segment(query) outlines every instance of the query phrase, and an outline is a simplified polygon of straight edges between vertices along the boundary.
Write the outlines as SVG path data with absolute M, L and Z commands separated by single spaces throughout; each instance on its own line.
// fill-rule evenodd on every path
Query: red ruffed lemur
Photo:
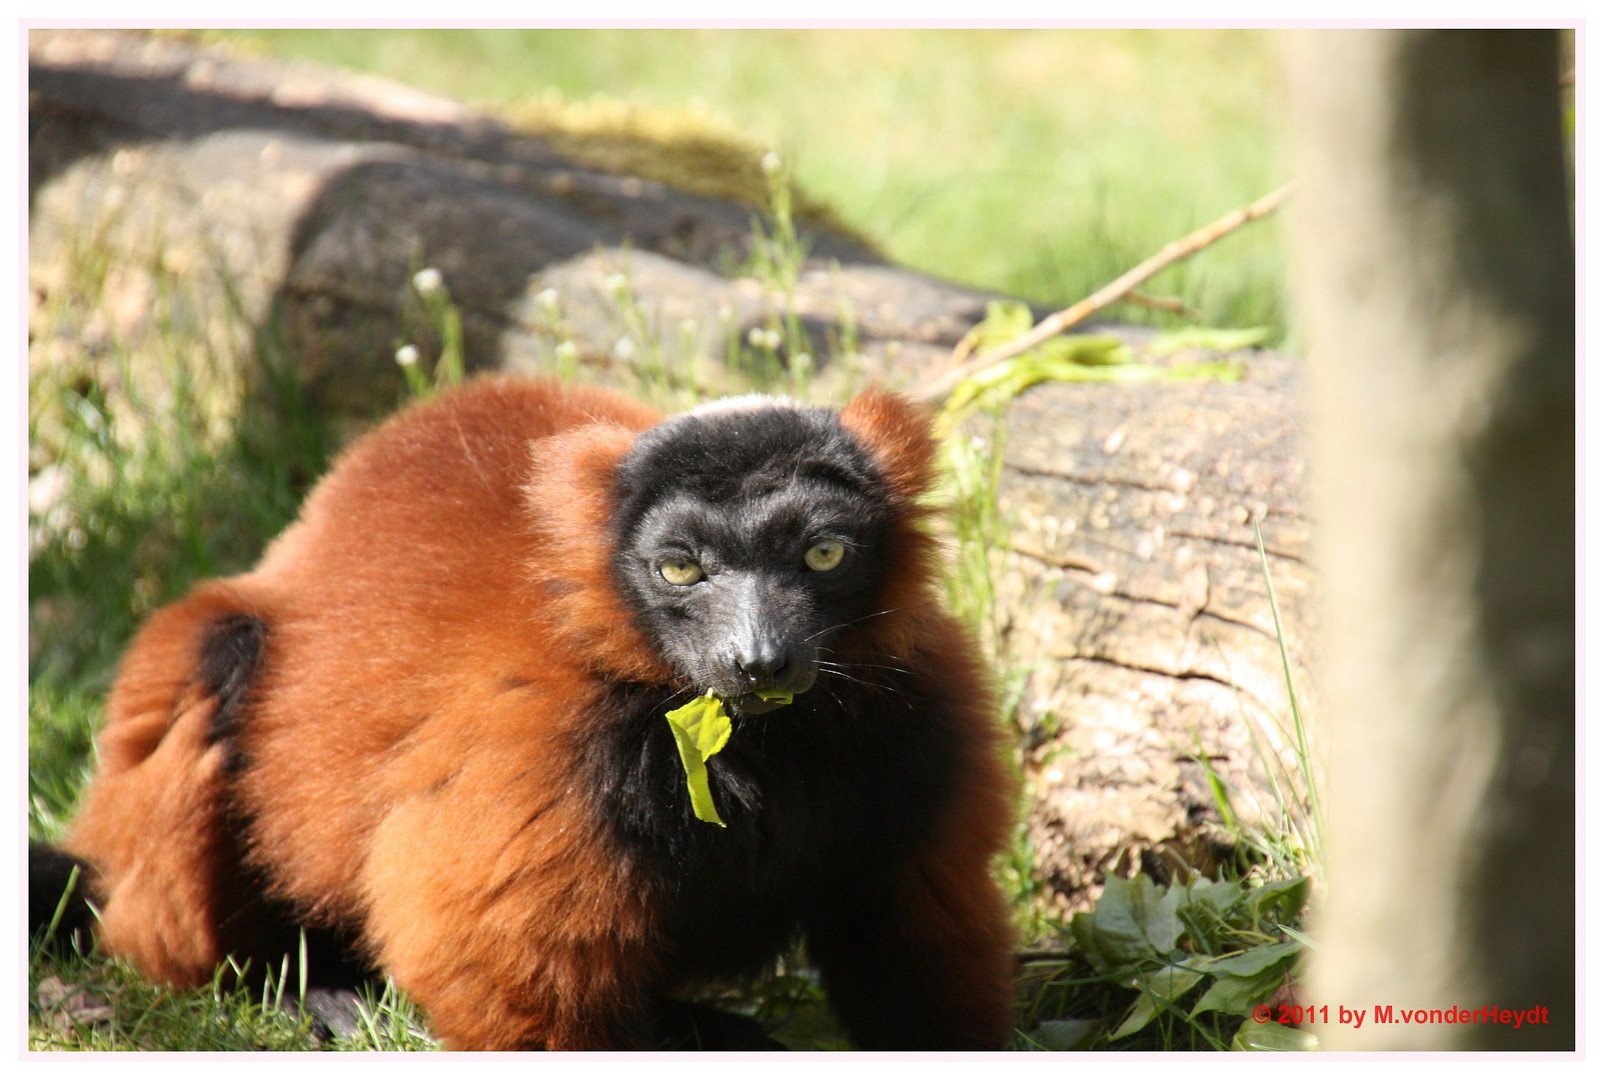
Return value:
M 414 998 L 450 1049 L 650 1047 L 665 1004 L 710 980 L 758 974 L 801 938 L 844 1030 L 859 1048 L 1000 1048 L 1012 1032 L 1012 936 L 1007 908 L 987 869 L 1009 833 L 1012 801 L 992 696 L 972 642 L 936 599 L 934 542 L 921 525 L 934 448 L 924 415 L 893 395 L 865 391 L 840 412 L 769 398 L 734 398 L 667 419 L 614 394 L 536 381 L 482 380 L 408 409 L 348 449 L 253 572 L 204 584 L 151 618 L 127 652 L 108 704 L 97 773 L 62 848 L 89 867 L 99 945 L 158 981 L 205 984 L 225 956 L 270 956 L 284 911 L 302 926 L 331 928 Z M 727 704 L 734 731 L 706 769 L 722 827 L 696 817 L 667 711 L 710 690 Z

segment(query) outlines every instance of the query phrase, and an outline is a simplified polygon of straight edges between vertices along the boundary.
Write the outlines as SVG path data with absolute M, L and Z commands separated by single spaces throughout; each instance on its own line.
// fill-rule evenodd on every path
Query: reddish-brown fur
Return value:
M 349 450 L 253 573 L 205 585 L 150 619 L 129 650 L 108 707 L 99 772 L 65 846 L 99 871 L 104 945 L 155 978 L 184 986 L 205 982 L 226 954 L 255 948 L 248 882 L 264 869 L 276 894 L 312 921 L 360 927 L 364 950 L 420 1003 L 445 1043 L 456 1048 L 601 1047 L 627 1042 L 637 1016 L 662 986 L 656 903 L 602 843 L 577 796 L 576 738 L 598 686 L 613 678 L 665 684 L 673 678 L 636 629 L 610 582 L 607 501 L 613 466 L 657 414 L 611 394 L 514 380 L 484 381 L 403 413 Z M 930 855 L 899 877 L 906 916 L 894 930 L 911 954 L 959 966 L 952 1021 L 999 1046 L 1009 1030 L 1010 932 L 1001 901 L 985 882 L 987 863 L 1003 843 L 1012 810 L 983 680 L 966 637 L 937 607 L 931 586 L 931 549 L 913 502 L 929 482 L 931 443 L 923 420 L 900 400 L 871 391 L 844 410 L 841 423 L 868 449 L 898 494 L 903 565 L 890 578 L 883 607 L 900 609 L 857 638 L 858 649 L 920 658 L 972 701 L 974 756 Z M 201 636 L 221 615 L 257 615 L 269 629 L 233 744 L 245 765 L 234 774 L 207 728 L 217 702 L 196 679 Z M 849 979 L 831 995 L 873 995 Z

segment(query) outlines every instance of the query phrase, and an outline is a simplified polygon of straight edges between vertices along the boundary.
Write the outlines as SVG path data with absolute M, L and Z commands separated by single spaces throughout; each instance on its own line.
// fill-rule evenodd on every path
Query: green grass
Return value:
M 778 144 L 807 191 L 839 200 L 840 215 L 900 256 L 939 272 L 1041 299 L 1075 299 L 1182 231 L 1260 193 L 1274 177 L 1223 179 L 1199 162 L 1137 158 L 1188 144 L 1166 125 L 1215 123 L 1204 143 L 1267 155 L 1262 116 L 1239 130 L 1230 120 L 1262 91 L 1265 42 L 1256 34 L 1062 33 L 682 33 L 582 32 L 248 32 L 228 37 L 362 66 L 510 109 L 548 85 L 576 98 L 603 84 L 654 109 L 684 109 L 692 90 L 750 145 Z M 252 326 L 223 298 L 155 266 L 152 330 L 124 334 L 104 314 L 115 307 L 119 257 L 90 234 L 30 312 L 29 831 L 39 840 L 59 837 L 92 766 L 91 742 L 117 660 L 142 619 L 201 579 L 248 569 L 325 469 L 336 439 L 300 391 L 273 326 Z M 1032 967 L 1021 984 L 1019 1049 L 1059 1044 L 1191 1048 L 1229 1045 L 1237 1023 L 1230 1012 L 1191 1018 L 1210 981 L 1154 983 L 1154 974 L 1282 943 L 1243 893 L 1212 930 L 1200 924 L 1143 954 L 1104 939 L 1094 948 L 1043 914 L 1023 832 L 1000 873 L 1030 941 L 1057 935 L 1064 956 Z M 58 949 L 29 958 L 32 1048 L 296 1049 L 314 1046 L 307 1027 L 283 1003 L 297 992 L 282 973 L 252 972 L 188 994 L 153 989 L 118 962 Z M 952 607 L 976 628 L 1009 688 L 1021 684 L 995 620 L 994 586 L 1009 525 L 995 510 L 1004 430 L 973 440 L 973 421 L 948 440 Z M 806 368 L 786 367 L 773 344 L 738 342 L 731 368 L 739 385 L 712 388 L 684 375 L 698 363 L 683 341 L 655 339 L 635 309 L 627 278 L 615 289 L 620 328 L 636 345 L 630 370 L 634 391 L 675 409 L 717 390 L 768 387 L 807 397 L 816 390 Z M 1233 238 L 1208 255 L 1218 262 L 1173 273 L 1200 287 L 1186 296 L 1218 322 L 1274 323 L 1280 302 L 1274 259 L 1244 277 L 1242 256 L 1264 239 Z M 793 964 L 726 1004 L 751 1011 L 797 1048 L 840 1045 L 815 981 Z M 422 348 L 406 379 L 414 396 L 461 377 L 460 326 L 447 294 L 419 286 L 410 329 Z M 752 272 L 784 296 L 800 255 L 788 218 L 786 173 L 758 174 L 754 198 L 769 209 Z M 337 1049 L 426 1049 L 417 1012 L 392 988 L 382 988 L 362 1031 Z M 1281 879 L 1308 866 L 1295 837 L 1253 837 Z M 1025 357 L 973 404 L 988 408 L 1041 374 L 1042 358 Z M 765 327 L 795 357 L 799 323 L 782 305 Z M 805 343 L 816 352 L 851 356 L 856 330 L 846 316 L 830 341 Z M 1033 251 L 1078 261 L 1085 285 L 1070 286 Z M 1175 93 L 1173 109 L 1151 96 L 1113 104 L 1112 91 Z M 1108 179 L 1130 169 L 1142 176 L 1110 201 Z M 1118 1038 L 1142 1000 L 1154 1003 L 1148 1021 Z M 1082 236 L 1125 236 L 1128 252 L 1082 242 Z M 1085 160 L 1038 147 L 1097 147 Z M 1222 202 L 1183 212 L 1176 200 L 1208 201 L 1214 191 Z
M 373 72 L 505 113 L 552 122 L 554 105 L 629 105 L 644 128 L 687 123 L 775 147 L 793 165 L 800 187 L 897 260 L 933 274 L 1052 306 L 1071 304 L 1182 235 L 1270 191 L 1288 178 L 1275 117 L 1279 92 L 1273 33 L 1243 30 L 499 30 L 244 30 L 207 32 L 207 37 L 267 53 Z M 1148 293 L 1182 296 L 1210 325 L 1287 327 L 1278 226 L 1273 220 L 1250 227 L 1144 286 Z M 1108 314 L 1132 321 L 1172 323 L 1175 318 L 1123 303 Z
M 181 993 L 149 984 L 126 964 L 60 944 L 47 950 L 35 945 L 29 962 L 29 1050 L 295 1051 L 300 1050 L 436 1050 L 420 1012 L 391 983 L 363 989 L 356 1030 L 347 1034 L 315 1033 L 310 1017 L 298 1007 L 306 989 L 298 984 L 290 959 L 273 972 L 225 963 L 207 987 Z

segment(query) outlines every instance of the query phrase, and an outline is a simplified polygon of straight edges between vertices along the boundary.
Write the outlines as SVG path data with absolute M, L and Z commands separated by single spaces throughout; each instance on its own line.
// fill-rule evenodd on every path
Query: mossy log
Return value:
M 410 278 L 424 265 L 438 269 L 461 314 L 468 369 L 553 370 L 556 344 L 572 339 L 589 376 L 605 382 L 680 379 L 697 391 L 740 389 L 721 365 L 730 344 L 773 322 L 780 300 L 768 286 L 740 272 L 751 256 L 760 208 L 583 167 L 528 136 L 449 101 L 383 80 L 199 49 L 178 38 L 117 32 L 33 30 L 29 37 L 30 165 L 30 276 L 36 295 L 63 288 L 88 244 L 116 255 L 128 337 L 146 330 L 160 274 L 177 274 L 196 290 L 195 306 L 235 305 L 248 326 L 270 330 L 322 406 L 359 415 L 392 408 L 403 386 L 393 358 L 402 341 L 431 345 Z M 854 362 L 818 374 L 838 390 L 868 375 L 899 381 L 920 377 L 984 311 L 985 295 L 889 266 L 863 240 L 802 221 L 806 256 L 791 304 L 816 345 L 811 360 L 825 367 L 848 323 L 859 338 Z M 632 332 L 638 340 L 621 363 L 615 345 Z M 629 280 L 627 302 L 621 304 L 614 275 Z M 694 370 L 691 356 L 712 357 L 711 370 Z M 536 299 L 556 288 L 556 308 Z

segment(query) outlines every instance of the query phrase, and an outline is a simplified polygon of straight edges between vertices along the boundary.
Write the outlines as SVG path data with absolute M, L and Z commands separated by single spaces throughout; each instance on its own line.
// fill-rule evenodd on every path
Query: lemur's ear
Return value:
M 840 414 L 840 423 L 870 454 L 900 502 L 912 502 L 928 489 L 933 479 L 935 444 L 931 431 L 931 414 L 929 410 L 893 393 L 872 387 L 857 394 Z

